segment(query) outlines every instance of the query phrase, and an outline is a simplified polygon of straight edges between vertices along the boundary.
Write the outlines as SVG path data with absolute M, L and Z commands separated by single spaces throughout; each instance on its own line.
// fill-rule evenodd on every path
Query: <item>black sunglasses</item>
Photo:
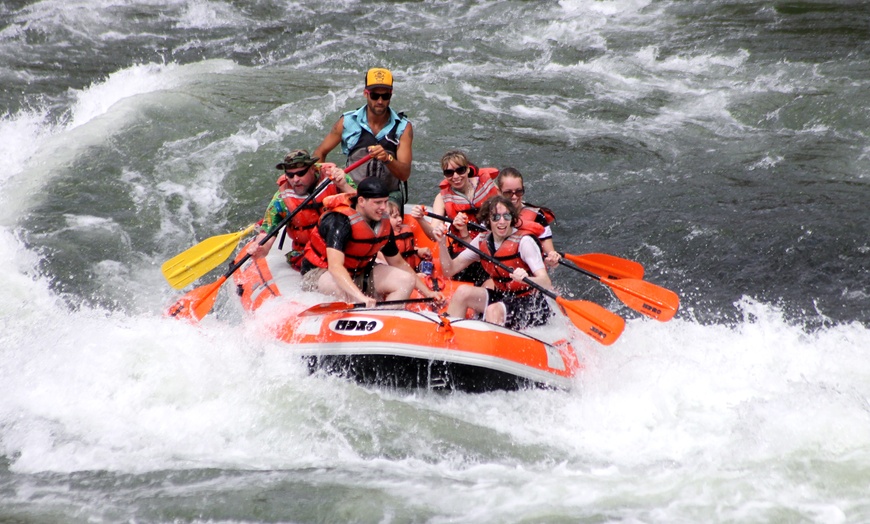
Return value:
M 378 100 L 382 99 L 387 101 L 391 100 L 392 92 L 379 93 L 369 92 L 369 95 L 372 100 Z
M 291 178 L 298 176 L 301 177 L 305 175 L 309 171 L 310 167 L 311 166 L 304 166 L 304 168 L 300 170 L 296 171 L 292 171 L 285 169 L 285 175 Z
M 443 171 L 444 177 L 448 178 L 453 176 L 454 174 L 463 175 L 468 171 L 468 166 L 460 166 L 454 169 L 444 169 Z
M 506 190 L 502 191 L 502 195 L 508 198 L 511 198 L 516 195 L 517 196 L 523 196 L 524 194 L 524 188 L 520 188 L 516 190 Z

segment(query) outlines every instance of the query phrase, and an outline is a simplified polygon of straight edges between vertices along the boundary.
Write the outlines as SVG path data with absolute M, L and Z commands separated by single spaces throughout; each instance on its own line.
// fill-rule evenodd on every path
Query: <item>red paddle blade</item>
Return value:
M 366 307 L 365 303 L 332 302 L 319 304 L 302 311 L 298 316 L 312 316 L 335 312 L 351 310 Z M 415 298 L 411 299 L 405 299 L 375 302 L 375 307 L 393 306 L 420 303 L 433 302 L 434 298 Z
M 644 275 L 644 268 L 640 263 L 630 260 L 606 254 L 596 253 L 580 255 L 565 253 L 564 257 L 587 271 L 595 274 L 604 279 L 626 278 L 642 280 Z
M 679 296 L 674 292 L 643 280 L 627 279 L 611 280 L 602 278 L 601 282 L 609 286 L 617 297 L 630 308 L 658 321 L 665 322 L 673 318 L 679 307 Z
M 571 321 L 583 332 L 602 344 L 607 345 L 613 344 L 622 333 L 625 326 L 625 319 L 613 313 L 599 305 L 592 302 L 580 300 L 568 300 L 557 296 L 556 300 Z
M 322 303 L 309 308 L 299 313 L 299 316 L 313 316 L 354 309 L 356 304 L 345 302 L 332 302 L 330 303 Z
M 221 286 L 227 277 L 223 276 L 215 282 L 207 285 L 201 286 L 189 292 L 179 299 L 166 310 L 165 314 L 175 318 L 188 321 L 192 323 L 200 320 L 212 310 L 219 290 Z

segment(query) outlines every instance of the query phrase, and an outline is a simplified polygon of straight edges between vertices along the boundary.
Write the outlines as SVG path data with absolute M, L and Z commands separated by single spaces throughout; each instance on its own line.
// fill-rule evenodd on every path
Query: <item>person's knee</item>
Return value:
M 402 270 L 397 270 L 392 272 L 390 278 L 396 285 L 397 290 L 408 291 L 409 294 L 414 289 L 416 281 L 416 275 Z
M 506 318 L 506 310 L 504 302 L 495 302 L 497 303 L 490 304 L 486 307 L 485 320 L 497 324 L 504 325 Z

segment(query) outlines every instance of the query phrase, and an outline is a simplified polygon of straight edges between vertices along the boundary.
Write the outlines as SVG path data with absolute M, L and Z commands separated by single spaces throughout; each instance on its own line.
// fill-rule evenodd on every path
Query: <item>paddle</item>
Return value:
M 432 212 L 426 211 L 425 214 L 430 217 L 443 221 L 450 223 L 452 223 L 453 220 L 446 216 L 437 214 Z M 469 221 L 467 225 L 469 228 L 478 230 L 479 231 L 487 231 L 486 227 L 477 223 Z
M 596 253 L 580 255 L 565 253 L 560 253 L 561 256 L 569 260 L 580 267 L 603 278 L 612 279 L 636 279 L 641 280 L 644 276 L 644 268 L 640 263 L 630 260 L 606 254 Z
M 183 288 L 212 270 L 224 261 L 234 252 L 238 242 L 255 228 L 257 224 L 252 224 L 242 231 L 235 233 L 220 235 L 207 239 L 179 254 L 164 263 L 161 268 L 163 275 L 173 288 L 178 289 Z M 367 155 L 347 167 L 348 171 L 354 169 L 370 159 L 371 155 Z M 320 190 L 315 190 L 316 195 Z M 305 200 L 306 204 L 310 200 Z
M 166 310 L 167 315 L 192 321 L 198 321 L 211 311 L 216 300 L 217 292 L 225 281 L 249 259 L 253 256 L 248 252 L 241 260 L 230 267 L 216 282 L 199 287 L 187 293 Z M 293 218 L 303 208 L 322 191 L 332 180 L 326 179 L 290 213 L 266 236 L 258 244 L 263 245 L 278 234 Z M 366 155 L 349 166 L 346 171 L 354 169 L 370 159 L 371 155 Z
M 246 253 L 244 257 L 236 263 L 214 283 L 201 286 L 189 292 L 168 308 L 167 314 L 174 317 L 197 321 L 204 317 L 212 309 L 221 285 L 253 255 Z M 326 179 L 290 213 L 267 235 L 257 244 L 261 246 L 265 244 L 287 225 L 304 206 L 318 195 L 332 180 Z
M 625 319 L 592 302 L 580 300 L 568 300 L 525 277 L 522 281 L 547 296 L 555 300 L 576 327 L 603 345 L 609 345 L 615 342 L 624 330 Z M 512 273 L 513 269 L 491 256 L 483 252 L 449 232 L 446 235 L 507 272 Z
M 605 278 L 583 269 L 563 257 L 559 263 L 594 279 L 608 286 L 621 301 L 631 308 L 647 316 L 663 322 L 670 320 L 675 314 L 679 306 L 679 298 L 674 292 L 643 280 L 624 278 L 616 280 Z
M 234 251 L 240 240 L 256 228 L 256 224 L 252 224 L 240 232 L 219 235 L 207 239 L 166 261 L 161 268 L 163 275 L 172 287 L 180 290 L 209 272 L 229 257 Z
M 331 302 L 319 304 L 301 312 L 298 316 L 311 316 L 363 308 L 366 307 L 366 303 Z M 435 298 L 418 298 L 414 299 L 408 299 L 376 302 L 375 306 L 382 306 L 406 304 L 432 302 Z
M 577 266 L 567 266 L 582 271 L 592 273 L 596 276 L 608 279 L 633 279 L 642 280 L 644 275 L 644 267 L 637 262 L 611 255 L 598 253 L 579 255 L 560 253 L 561 256 L 573 262 Z M 447 222 L 453 222 L 449 217 L 426 211 L 425 215 Z M 468 222 L 468 226 L 479 231 L 486 231 L 485 226 L 472 222 Z

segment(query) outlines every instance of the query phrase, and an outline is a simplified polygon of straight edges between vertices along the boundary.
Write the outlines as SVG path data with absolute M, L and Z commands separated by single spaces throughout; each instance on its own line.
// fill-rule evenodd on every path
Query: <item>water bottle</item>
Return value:
M 425 260 L 420 262 L 418 269 L 419 272 L 427 276 L 431 276 L 434 270 L 434 265 L 431 261 Z

